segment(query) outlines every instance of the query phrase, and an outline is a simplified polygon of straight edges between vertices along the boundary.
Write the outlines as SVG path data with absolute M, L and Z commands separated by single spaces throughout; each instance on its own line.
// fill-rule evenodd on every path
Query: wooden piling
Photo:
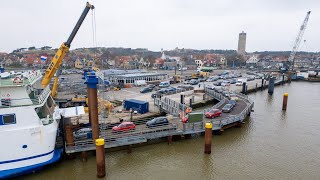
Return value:
M 204 153 L 207 154 L 211 154 L 212 138 L 212 123 L 206 123 L 205 126 L 205 148 Z
M 66 142 L 66 146 L 74 146 L 74 140 L 73 133 L 73 129 L 71 124 L 65 126 L 65 130 L 66 134 L 65 132 Z
M 128 145 L 127 150 L 128 155 L 129 154 L 132 153 L 132 145 Z
M 105 152 L 104 143 L 104 139 L 100 138 L 95 140 L 96 144 L 96 157 L 97 173 L 97 177 L 100 178 L 105 177 L 106 173 L 105 168 Z
M 171 145 L 172 143 L 172 136 L 168 136 L 167 139 L 168 145 Z
M 86 151 L 82 151 L 80 155 L 81 157 L 81 161 L 83 162 L 87 162 L 88 155 Z
M 275 79 L 276 78 L 272 77 L 269 79 L 268 92 L 271 96 L 272 95 L 274 91 L 274 83 Z
M 88 99 L 89 105 L 88 110 L 89 108 L 89 116 L 91 121 L 92 135 L 92 139 L 94 140 L 99 138 L 99 130 L 98 113 L 98 107 L 97 92 L 97 88 L 94 88 L 88 87 L 88 93 L 89 97 Z
M 283 101 L 282 110 L 286 111 L 287 107 L 288 95 L 288 93 L 284 93 L 283 97 Z

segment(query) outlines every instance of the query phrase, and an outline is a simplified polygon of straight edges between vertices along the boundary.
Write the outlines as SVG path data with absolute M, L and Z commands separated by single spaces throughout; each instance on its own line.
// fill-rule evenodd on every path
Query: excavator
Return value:
M 60 73 L 61 75 L 61 66 L 62 62 L 66 55 L 68 53 L 72 42 L 79 29 L 87 15 L 90 9 L 93 10 L 95 7 L 88 2 L 87 1 L 86 6 L 81 15 L 70 35 L 66 42 L 62 43 L 62 44 L 51 61 L 48 67 L 45 72 L 44 78 L 42 80 L 41 84 L 43 88 L 44 88 L 49 85 L 55 73 L 56 73 L 56 77 L 55 77 L 51 93 L 52 97 L 55 97 L 56 95 L 58 85 L 59 77 Z M 78 98 L 76 97 L 71 99 L 72 104 L 89 104 L 86 102 L 88 102 L 87 98 Z M 108 109 L 113 107 L 112 103 L 99 99 L 99 103 L 103 108 Z M 84 111 L 88 112 L 88 108 L 86 106 Z M 100 71 L 97 67 L 94 71 Z

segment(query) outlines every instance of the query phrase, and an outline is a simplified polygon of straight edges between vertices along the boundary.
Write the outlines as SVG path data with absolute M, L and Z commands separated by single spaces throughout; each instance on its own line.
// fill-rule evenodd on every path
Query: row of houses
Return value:
M 287 62 L 289 57 L 287 56 L 266 56 L 262 57 L 257 54 L 250 54 L 252 55 L 248 55 L 247 58 L 246 62 L 247 66 L 263 67 L 267 67 L 269 66 L 278 68 L 283 66 L 283 64 Z M 320 66 L 320 56 L 304 55 L 297 55 L 295 58 L 295 66 L 296 68 L 315 67 Z

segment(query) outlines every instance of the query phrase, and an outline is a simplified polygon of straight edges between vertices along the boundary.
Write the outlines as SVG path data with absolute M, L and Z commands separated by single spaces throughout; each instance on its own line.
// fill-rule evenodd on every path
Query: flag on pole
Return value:
M 47 59 L 47 57 L 45 56 L 41 56 L 41 58 L 39 58 L 43 61 L 46 61 Z

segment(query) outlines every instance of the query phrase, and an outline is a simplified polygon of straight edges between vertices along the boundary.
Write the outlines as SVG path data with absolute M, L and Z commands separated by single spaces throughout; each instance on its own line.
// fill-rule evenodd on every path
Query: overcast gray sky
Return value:
M 244 30 L 247 34 L 247 52 L 270 50 L 291 50 L 301 24 L 306 15 L 307 11 L 312 10 L 309 22 L 303 38 L 307 43 L 301 43 L 300 50 L 309 51 L 320 51 L 320 35 L 320 0 L 198 0 L 91 0 L 90 2 L 96 6 L 95 12 L 97 33 L 97 46 L 112 47 L 146 48 L 158 51 L 162 48 L 169 50 L 176 47 L 183 48 L 206 49 L 237 49 L 238 33 Z M 46 45 L 57 47 L 66 40 L 84 8 L 86 0 L 53 0 L 49 1 L 39 0 L 8 0 L 1 1 L 0 12 L 1 21 L 0 34 L 0 51 L 9 52 L 17 48 L 34 46 L 38 47 Z M 93 47 L 92 32 L 92 16 L 90 12 L 72 44 L 72 49 L 79 47 Z

